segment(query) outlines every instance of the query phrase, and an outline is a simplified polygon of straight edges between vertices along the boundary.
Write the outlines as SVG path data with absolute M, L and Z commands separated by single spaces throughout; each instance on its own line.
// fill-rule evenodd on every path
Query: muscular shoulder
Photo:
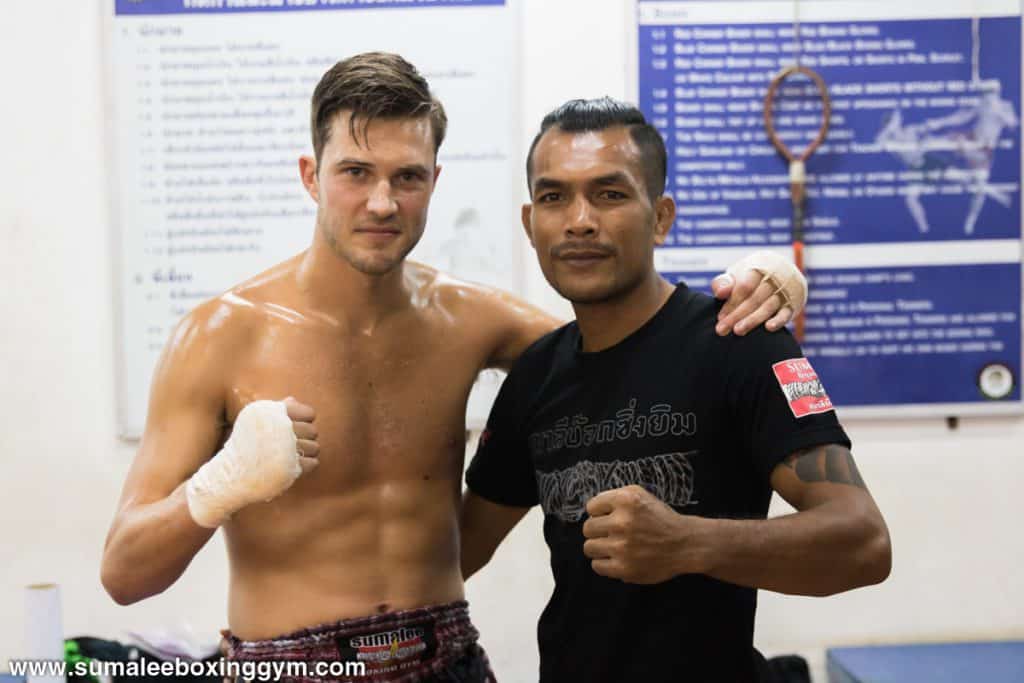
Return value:
M 475 338 L 483 346 L 489 367 L 509 368 L 524 349 L 543 335 L 558 327 L 562 322 L 541 309 L 499 288 L 463 280 L 420 264 L 415 264 L 416 276 L 421 282 L 420 295 L 434 309 L 441 312 L 466 334 Z
M 177 326 L 173 338 L 181 344 L 192 346 L 218 341 L 231 341 L 234 337 L 242 338 L 253 326 L 257 317 L 254 311 L 254 305 L 230 291 L 202 303 L 184 316 Z
M 177 324 L 166 345 L 158 372 L 165 371 L 211 374 L 224 369 L 227 362 L 238 353 L 239 346 L 245 343 L 253 326 L 254 313 L 233 294 L 229 292 L 204 302 L 185 315 Z
M 177 354 L 185 354 L 192 363 L 219 365 L 238 354 L 255 336 L 256 332 L 273 310 L 287 310 L 286 302 L 280 300 L 287 297 L 283 290 L 292 266 L 289 260 L 236 285 L 220 295 L 200 304 L 182 318 L 175 329 L 168 344 L 168 351 Z
M 471 319 L 479 325 L 485 325 L 499 318 L 508 304 L 514 297 L 498 288 L 461 279 L 444 272 L 423 264 L 410 262 L 407 272 L 415 283 L 416 291 L 413 299 L 418 299 L 423 305 L 443 311 L 459 319 Z
M 254 332 L 271 318 L 287 317 L 292 310 L 294 316 L 300 315 L 298 306 L 293 302 L 296 292 L 294 281 L 296 259 L 292 258 L 276 265 L 234 286 L 222 294 L 201 304 L 186 317 L 186 324 L 200 337 L 207 341 L 221 341 L 237 346 L 252 338 Z

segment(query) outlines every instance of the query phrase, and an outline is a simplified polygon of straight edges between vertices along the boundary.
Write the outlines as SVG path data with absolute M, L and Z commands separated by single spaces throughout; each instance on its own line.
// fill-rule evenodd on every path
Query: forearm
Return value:
M 460 518 L 461 567 L 463 579 L 468 579 L 490 561 L 498 547 L 512 529 L 528 511 L 530 508 L 500 505 L 486 500 L 467 490 L 464 495 Z
M 700 548 L 706 574 L 731 583 L 791 594 L 822 596 L 880 582 L 888 575 L 891 561 L 888 531 L 869 498 L 859 502 L 852 511 L 849 501 L 824 503 L 800 512 L 765 520 L 706 519 L 702 525 Z
M 497 548 L 503 538 L 493 538 L 494 534 L 486 533 L 488 529 L 484 529 L 478 516 L 466 515 L 464 509 L 461 521 L 460 528 L 461 567 L 463 580 L 467 580 L 489 562 Z
M 212 536 L 215 530 L 199 526 L 194 521 L 189 511 L 183 482 L 168 498 L 143 505 L 128 506 L 120 511 L 108 537 L 104 551 L 101 572 L 102 583 L 113 599 L 120 604 L 129 604 L 162 592 L 177 580 L 196 554 Z
M 461 568 L 463 580 L 467 580 L 489 562 L 494 552 L 494 548 L 488 549 L 483 549 L 477 544 L 465 544 L 464 542 L 461 557 Z

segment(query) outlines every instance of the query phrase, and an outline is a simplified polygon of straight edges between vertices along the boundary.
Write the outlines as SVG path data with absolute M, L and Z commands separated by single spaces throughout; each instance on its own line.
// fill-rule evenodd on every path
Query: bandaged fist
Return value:
M 197 524 L 209 528 L 219 526 L 238 510 L 253 503 L 268 501 L 282 494 L 305 472 L 312 470 L 318 463 L 319 448 L 316 427 L 312 424 L 316 415 L 312 408 L 289 397 L 283 401 L 253 401 L 239 412 L 225 446 L 190 478 L 186 486 L 186 495 L 190 513 Z
M 740 336 L 764 323 L 769 331 L 780 329 L 802 310 L 807 300 L 807 281 L 792 262 L 773 252 L 767 251 L 758 251 L 740 260 L 728 268 L 727 272 L 716 277 L 711 283 L 712 291 L 717 299 L 728 299 L 719 312 L 716 330 L 721 336 L 731 331 Z
M 700 518 L 680 514 L 640 486 L 632 485 L 599 493 L 588 502 L 586 508 L 590 517 L 583 525 L 584 544 L 583 553 L 592 560 L 592 568 L 597 574 L 631 583 L 650 584 L 666 581 L 680 574 L 699 571 L 695 549 L 692 539 Z

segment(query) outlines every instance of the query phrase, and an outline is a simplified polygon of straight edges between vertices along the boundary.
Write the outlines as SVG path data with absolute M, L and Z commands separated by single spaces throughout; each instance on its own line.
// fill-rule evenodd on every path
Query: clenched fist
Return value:
M 186 495 L 190 513 L 198 525 L 214 529 L 227 520 L 236 511 L 250 504 L 271 500 L 285 492 L 303 473 L 311 471 L 318 463 L 319 448 L 316 429 L 313 424 L 315 413 L 313 409 L 289 397 L 283 401 L 256 401 L 245 406 L 237 417 L 229 438 L 220 452 L 202 466 L 187 482 Z
M 594 571 L 601 575 L 631 583 L 646 584 L 660 583 L 681 574 L 701 572 L 703 565 L 699 541 L 703 518 L 680 514 L 640 486 L 631 485 L 599 493 L 588 502 L 586 508 L 590 517 L 583 525 L 583 534 L 586 539 L 583 548 L 584 554 L 591 559 Z

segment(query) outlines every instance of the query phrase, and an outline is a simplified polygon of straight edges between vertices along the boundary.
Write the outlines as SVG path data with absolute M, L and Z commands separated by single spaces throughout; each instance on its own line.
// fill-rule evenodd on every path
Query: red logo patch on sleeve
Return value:
M 815 371 L 806 358 L 795 358 L 775 363 L 772 368 L 794 416 L 800 418 L 809 415 L 821 413 L 833 410 L 833 405 Z

